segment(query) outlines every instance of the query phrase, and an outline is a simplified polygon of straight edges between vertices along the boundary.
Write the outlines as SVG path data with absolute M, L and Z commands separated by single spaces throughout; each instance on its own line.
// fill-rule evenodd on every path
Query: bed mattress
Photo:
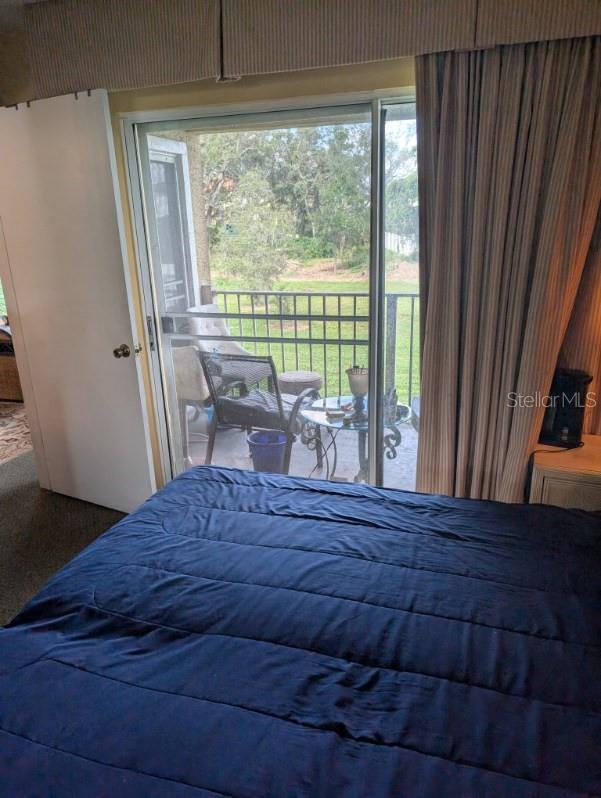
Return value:
M 96 541 L 53 578 L 0 635 L 0 796 L 105 796 L 109 797 L 293 796 L 447 798 L 553 798 L 601 794 L 601 516 L 540 506 L 511 506 L 206 467 L 187 471 Z

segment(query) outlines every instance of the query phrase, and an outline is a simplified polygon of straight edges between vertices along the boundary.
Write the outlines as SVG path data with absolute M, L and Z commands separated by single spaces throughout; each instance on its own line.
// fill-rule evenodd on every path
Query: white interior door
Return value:
M 39 476 L 42 487 L 109 507 L 130 511 L 153 492 L 155 486 L 140 372 L 131 318 L 120 207 L 116 187 L 115 163 L 106 91 L 95 91 L 90 94 L 52 98 L 14 109 L 0 109 L 0 149 L 3 158 L 0 170 L 0 274 L 6 286 L 8 309 L 28 413 L 31 421 Z M 131 350 L 131 356 L 116 358 L 112 351 L 124 343 Z

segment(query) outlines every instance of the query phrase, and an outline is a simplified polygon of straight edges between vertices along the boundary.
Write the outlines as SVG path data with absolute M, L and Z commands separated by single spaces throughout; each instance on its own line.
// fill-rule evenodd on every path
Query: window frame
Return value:
M 383 485 L 383 424 L 384 316 L 384 144 L 386 107 L 415 104 L 415 91 L 412 86 L 384 91 L 351 93 L 273 101 L 227 104 L 205 107 L 131 112 L 120 115 L 120 129 L 127 166 L 127 186 L 133 222 L 137 272 L 148 337 L 154 406 L 158 425 L 161 464 L 164 478 L 169 479 L 177 473 L 181 436 L 171 421 L 166 398 L 175 407 L 174 380 L 170 363 L 162 357 L 161 347 L 151 343 L 158 340 L 157 286 L 153 285 L 151 257 L 148 251 L 148 223 L 143 196 L 151 196 L 150 187 L 144 183 L 141 155 L 148 134 L 160 133 L 161 128 L 172 130 L 178 126 L 190 129 L 190 121 L 201 122 L 199 129 L 219 129 L 219 123 L 236 126 L 236 122 L 263 119 L 266 123 L 277 115 L 328 112 L 340 113 L 341 107 L 369 107 L 371 118 L 371 171 L 369 305 L 370 322 L 369 327 L 369 394 L 376 397 L 368 424 L 368 480 L 370 484 Z

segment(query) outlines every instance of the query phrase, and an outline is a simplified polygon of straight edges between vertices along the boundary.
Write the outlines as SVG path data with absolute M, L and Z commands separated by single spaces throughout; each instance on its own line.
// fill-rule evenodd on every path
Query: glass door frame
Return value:
M 326 115 L 328 109 L 340 113 L 341 106 L 369 108 L 371 115 L 371 170 L 369 292 L 369 380 L 370 411 L 368 417 L 368 483 L 379 486 L 383 485 L 383 454 L 384 292 L 385 286 L 384 263 L 384 199 L 385 113 L 388 106 L 416 103 L 414 89 L 401 88 L 384 92 L 365 92 L 265 103 L 254 102 L 234 105 L 222 105 L 197 109 L 186 108 L 155 112 L 134 112 L 120 115 L 120 129 L 125 156 L 127 185 L 133 222 L 137 272 L 141 293 L 146 335 L 146 350 L 149 356 L 152 395 L 157 421 L 161 464 L 165 481 L 180 471 L 181 436 L 178 423 L 173 425 L 167 402 L 177 408 L 174 376 L 169 358 L 163 358 L 159 341 L 158 299 L 151 260 L 153 234 L 145 206 L 146 181 L 141 152 L 145 145 L 140 131 L 146 122 L 157 126 L 153 133 L 160 133 L 160 127 L 172 130 L 193 120 L 199 129 L 217 129 L 220 117 L 233 123 L 239 119 L 249 123 L 253 117 L 269 122 L 268 117 L 317 113 Z

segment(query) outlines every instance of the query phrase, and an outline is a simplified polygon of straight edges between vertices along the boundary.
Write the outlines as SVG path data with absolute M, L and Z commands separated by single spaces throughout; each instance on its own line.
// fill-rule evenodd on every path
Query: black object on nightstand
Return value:
M 539 442 L 549 445 L 570 448 L 581 445 L 582 431 L 587 399 L 587 387 L 592 380 L 592 376 L 583 371 L 564 369 L 558 369 L 555 373 L 553 380 L 546 410 Z

